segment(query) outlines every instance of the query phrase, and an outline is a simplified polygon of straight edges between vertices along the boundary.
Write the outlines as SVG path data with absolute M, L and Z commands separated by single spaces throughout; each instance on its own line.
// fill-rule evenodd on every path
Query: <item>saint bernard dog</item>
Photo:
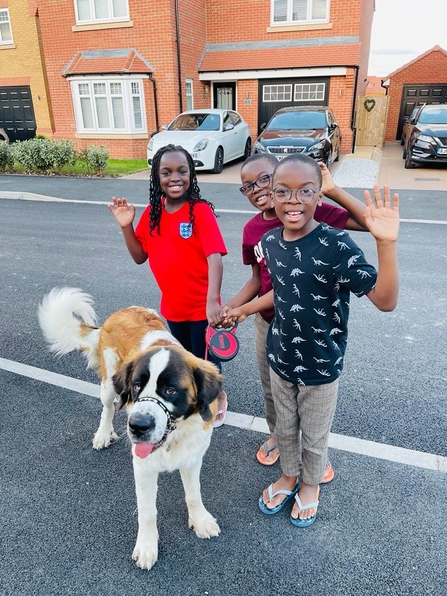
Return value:
M 43 300 L 39 307 L 39 323 L 52 352 L 61 355 L 80 349 L 85 355 L 89 366 L 96 368 L 101 377 L 100 395 L 103 406 L 99 427 L 93 439 L 93 447 L 97 449 L 108 447 L 113 439 L 117 439 L 113 426 L 114 403 L 117 398 L 117 409 L 127 405 L 127 430 L 132 446 L 134 471 L 138 510 L 138 535 L 132 557 L 141 569 L 150 569 L 158 558 L 158 533 L 156 523 L 156 497 L 159 472 L 179 469 L 184 487 L 189 517 L 189 527 L 193 527 L 198 538 L 210 538 L 219 535 L 220 529 L 215 519 L 205 508 L 202 502 L 199 478 L 203 457 L 209 445 L 217 409 L 217 398 L 222 386 L 222 377 L 215 365 L 196 357 L 182 347 L 170 332 L 155 310 L 134 306 L 117 311 L 108 318 L 101 327 L 97 327 L 92 297 L 77 288 L 54 288 Z

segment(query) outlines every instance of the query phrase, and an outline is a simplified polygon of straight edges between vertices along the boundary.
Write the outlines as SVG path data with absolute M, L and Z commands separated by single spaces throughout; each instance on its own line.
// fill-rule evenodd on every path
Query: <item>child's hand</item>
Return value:
M 222 322 L 223 316 L 222 309 L 218 302 L 213 300 L 207 302 L 206 310 L 206 314 L 209 325 L 214 326 L 212 327 L 220 326 L 221 320 Z
M 248 314 L 244 311 L 243 307 L 237 307 L 235 308 L 227 309 L 225 314 L 225 318 L 223 324 L 224 327 L 234 326 L 235 321 L 240 322 L 244 321 L 247 318 Z
M 124 228 L 132 224 L 135 216 L 135 208 L 133 204 L 128 204 L 126 198 L 118 198 L 112 197 L 113 204 L 108 206 L 108 208 L 115 218 L 121 227 Z
M 391 206 L 390 191 L 389 186 L 384 186 L 383 196 L 385 197 L 382 199 L 380 187 L 377 183 L 374 187 L 374 194 L 375 204 L 368 190 L 363 191 L 367 207 L 364 217 L 366 226 L 376 240 L 393 242 L 397 240 L 399 227 L 399 196 L 396 192 L 393 197 L 393 206 Z
M 328 169 L 324 162 L 319 161 L 321 162 L 317 162 L 321 170 L 322 176 L 322 190 L 324 194 L 327 194 L 334 190 L 335 184 L 330 173 Z

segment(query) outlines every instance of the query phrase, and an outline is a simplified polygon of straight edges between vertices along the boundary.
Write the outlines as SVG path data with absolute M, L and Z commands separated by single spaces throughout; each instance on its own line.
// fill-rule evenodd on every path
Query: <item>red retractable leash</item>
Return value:
M 206 360 L 208 356 L 208 353 L 214 358 L 221 361 L 228 361 L 234 358 L 237 354 L 239 350 L 239 341 L 236 335 L 237 321 L 232 328 L 218 328 L 208 325 L 205 333 L 205 337 L 207 349 Z

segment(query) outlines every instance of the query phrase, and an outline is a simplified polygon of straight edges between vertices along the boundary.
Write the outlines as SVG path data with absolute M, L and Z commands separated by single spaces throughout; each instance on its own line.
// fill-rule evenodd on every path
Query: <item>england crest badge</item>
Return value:
M 180 223 L 179 228 L 180 236 L 185 239 L 187 239 L 191 237 L 192 233 L 192 224 L 190 223 Z

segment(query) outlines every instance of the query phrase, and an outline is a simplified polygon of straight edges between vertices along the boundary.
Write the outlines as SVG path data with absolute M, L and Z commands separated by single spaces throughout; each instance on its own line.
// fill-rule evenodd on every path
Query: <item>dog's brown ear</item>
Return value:
M 202 366 L 195 368 L 194 377 L 197 389 L 197 396 L 199 408 L 199 413 L 204 420 L 207 421 L 211 419 L 212 415 L 209 405 L 217 398 L 222 389 L 222 384 L 223 378 L 215 365 L 207 362 L 201 362 Z
M 129 362 L 129 363 L 122 367 L 112 378 L 114 388 L 119 397 L 116 407 L 117 410 L 121 409 L 130 399 L 132 390 L 132 382 L 133 362 Z

